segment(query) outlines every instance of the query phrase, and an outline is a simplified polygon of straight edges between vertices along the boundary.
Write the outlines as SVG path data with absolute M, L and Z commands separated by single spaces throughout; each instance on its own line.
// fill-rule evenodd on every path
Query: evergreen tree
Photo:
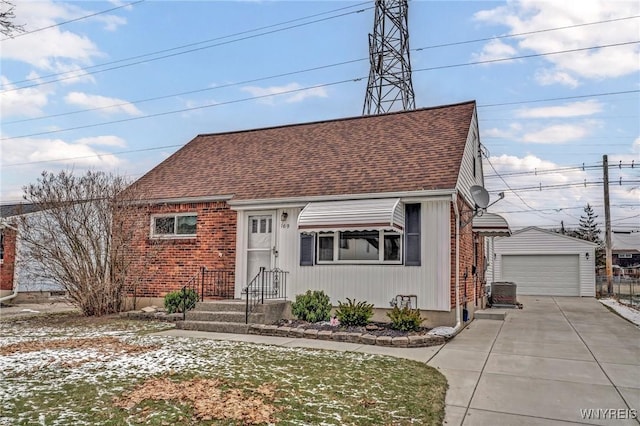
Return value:
M 596 222 L 597 217 L 589 203 L 584 209 L 584 215 L 581 215 L 578 228 L 576 231 L 576 237 L 588 241 L 596 243 L 600 245 L 603 243 L 600 237 L 601 230 L 598 228 L 598 224 Z

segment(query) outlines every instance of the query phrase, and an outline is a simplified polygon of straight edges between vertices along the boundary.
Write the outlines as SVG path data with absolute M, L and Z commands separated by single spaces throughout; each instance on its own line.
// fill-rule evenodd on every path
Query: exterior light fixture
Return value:
M 281 216 L 281 220 L 282 222 L 286 222 L 288 217 L 288 213 L 286 212 L 282 212 Z

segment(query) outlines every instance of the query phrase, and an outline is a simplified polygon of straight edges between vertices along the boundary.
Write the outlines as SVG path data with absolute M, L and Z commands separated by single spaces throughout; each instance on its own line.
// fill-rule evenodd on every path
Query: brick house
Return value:
M 485 261 L 483 232 L 474 232 L 472 221 L 474 210 L 470 187 L 484 184 L 475 101 L 373 116 L 358 117 L 198 136 L 134 183 L 132 188 L 144 201 L 137 201 L 142 222 L 132 255 L 144 264 L 144 275 L 131 285 L 139 302 L 160 304 L 165 293 L 179 289 L 197 275 L 200 268 L 233 272 L 232 294 L 236 299 L 261 268 L 284 270 L 289 274 L 285 297 L 290 300 L 309 289 L 325 290 L 335 305 L 349 297 L 375 304 L 377 320 L 386 318 L 382 315 L 397 295 L 411 295 L 416 306 L 427 314 L 427 325 L 455 325 L 484 305 Z

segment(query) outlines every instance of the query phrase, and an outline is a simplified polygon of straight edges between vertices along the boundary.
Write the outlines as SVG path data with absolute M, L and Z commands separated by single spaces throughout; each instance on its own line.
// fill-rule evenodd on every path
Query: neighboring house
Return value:
M 595 296 L 595 251 L 598 244 L 534 227 L 528 227 L 515 232 L 508 238 L 496 238 L 493 247 L 493 267 L 488 278 L 489 282 L 509 281 L 517 283 L 517 295 L 564 296 Z
M 26 215 L 37 218 L 38 212 L 37 207 L 32 204 L 6 204 L 0 206 L 0 300 L 10 300 L 17 294 L 19 298 L 23 298 L 47 296 L 54 292 L 62 291 L 61 287 L 57 284 L 33 277 L 29 272 L 33 268 L 37 268 L 36 264 L 28 261 L 24 255 L 20 238 L 20 226 L 19 217 Z
M 366 301 L 386 310 L 397 295 L 414 295 L 418 308 L 427 312 L 428 324 L 456 325 L 464 306 L 470 319 L 475 308 L 484 306 L 484 242 L 480 233 L 473 232 L 471 223 L 474 207 L 469 187 L 484 184 L 475 101 L 403 112 L 198 136 L 132 185 L 137 197 L 146 199 L 139 207 L 148 225 L 141 229 L 132 255 L 146 259 L 146 276 L 131 285 L 138 300 L 157 303 L 167 292 L 179 289 L 198 273 L 200 267 L 234 271 L 234 297 L 241 298 L 242 291 L 262 267 L 288 271 L 286 297 L 291 300 L 308 289 L 325 290 L 334 305 L 349 298 Z M 383 311 L 377 311 L 378 319 L 384 319 Z
M 635 266 L 635 267 L 640 266 L 640 232 L 630 232 L 626 233 L 620 232 L 613 232 L 611 236 L 612 238 L 612 264 L 624 268 L 630 269 Z

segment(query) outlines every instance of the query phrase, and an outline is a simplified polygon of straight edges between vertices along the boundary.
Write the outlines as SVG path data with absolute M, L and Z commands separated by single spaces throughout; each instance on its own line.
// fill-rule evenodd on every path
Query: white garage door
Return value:
M 578 296 L 580 295 L 579 288 L 579 255 L 502 255 L 502 281 L 514 281 L 517 285 L 517 294 L 522 295 Z

